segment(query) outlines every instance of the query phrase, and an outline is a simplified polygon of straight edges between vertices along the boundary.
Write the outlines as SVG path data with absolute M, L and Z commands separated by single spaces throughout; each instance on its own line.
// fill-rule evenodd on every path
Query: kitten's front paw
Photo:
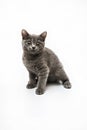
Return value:
M 26 86 L 27 89 L 31 89 L 36 87 L 36 84 L 34 84 L 28 83 Z
M 70 89 L 71 88 L 71 84 L 68 80 L 63 83 L 63 84 L 65 88 Z
M 44 93 L 44 89 L 40 88 L 37 88 L 36 90 L 36 94 L 39 95 L 45 94 Z

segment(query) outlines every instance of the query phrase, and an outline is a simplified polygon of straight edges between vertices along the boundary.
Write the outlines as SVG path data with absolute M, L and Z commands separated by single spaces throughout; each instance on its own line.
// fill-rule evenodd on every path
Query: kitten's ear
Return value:
M 40 36 L 44 41 L 47 35 L 47 32 L 46 31 L 42 33 L 41 32 Z
M 23 39 L 27 39 L 29 37 L 29 33 L 24 29 L 23 28 L 21 32 L 22 38 Z

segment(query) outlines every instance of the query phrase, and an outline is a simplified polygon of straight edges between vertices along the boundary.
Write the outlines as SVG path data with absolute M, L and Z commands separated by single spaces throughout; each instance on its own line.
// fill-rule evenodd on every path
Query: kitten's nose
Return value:
M 35 46 L 32 46 L 32 49 L 35 50 Z

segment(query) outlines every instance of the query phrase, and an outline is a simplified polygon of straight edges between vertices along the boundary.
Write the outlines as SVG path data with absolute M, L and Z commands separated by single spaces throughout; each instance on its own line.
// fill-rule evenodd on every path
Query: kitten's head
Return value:
M 23 29 L 21 32 L 22 36 L 22 44 L 23 50 L 24 50 L 30 53 L 30 54 L 34 54 L 33 55 L 41 53 L 43 51 L 45 44 L 45 39 L 47 35 L 47 32 L 44 32 L 39 35 L 30 35 L 27 31 Z

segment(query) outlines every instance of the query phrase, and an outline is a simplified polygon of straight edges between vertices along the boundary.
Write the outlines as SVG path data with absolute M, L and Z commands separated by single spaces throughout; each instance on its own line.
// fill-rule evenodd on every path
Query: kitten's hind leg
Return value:
M 26 88 L 31 89 L 31 88 L 35 88 L 37 84 L 37 80 L 38 80 L 36 75 L 34 73 L 30 72 L 29 73 L 29 79 L 30 79 L 26 87 Z
M 71 87 L 71 82 L 70 84 L 69 80 L 67 80 L 63 82 L 64 87 L 68 89 L 72 88 Z
M 72 88 L 71 87 L 71 84 L 68 77 L 63 69 L 62 67 L 61 69 L 56 72 L 56 76 L 58 77 L 58 82 L 59 80 L 62 81 L 63 86 L 68 89 Z

